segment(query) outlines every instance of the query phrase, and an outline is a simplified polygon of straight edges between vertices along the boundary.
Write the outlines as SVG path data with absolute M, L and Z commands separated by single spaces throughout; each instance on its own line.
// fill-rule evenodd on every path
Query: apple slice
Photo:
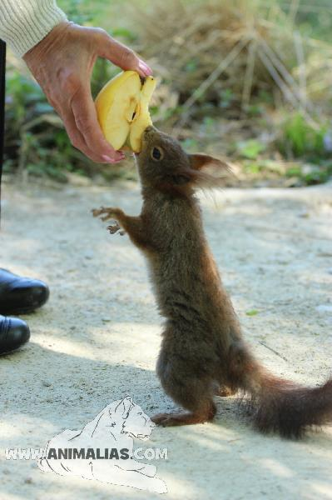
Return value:
M 156 85 L 155 79 L 151 77 L 147 77 L 143 85 L 141 92 L 141 97 L 138 103 L 136 111 L 135 116 L 131 125 L 130 130 L 130 135 L 129 140 L 131 149 L 136 153 L 141 151 L 142 134 L 147 127 L 152 125 L 152 121 L 149 112 L 149 104 Z
M 134 114 L 139 98 L 141 87 L 141 82 L 138 73 L 131 71 L 126 71 L 118 75 L 105 85 L 98 95 L 95 102 L 99 122 L 106 139 L 112 146 L 115 150 L 119 150 L 125 142 L 130 131 L 130 119 Z
M 135 152 L 139 152 L 141 148 L 141 137 L 146 127 L 152 124 L 148 109 L 150 99 L 156 84 L 155 80 L 151 77 L 147 77 L 142 85 L 141 79 L 137 72 L 133 71 L 126 71 L 118 75 L 105 85 L 98 95 L 95 102 L 99 122 L 106 139 L 111 144 L 115 150 L 120 150 L 126 143 Z

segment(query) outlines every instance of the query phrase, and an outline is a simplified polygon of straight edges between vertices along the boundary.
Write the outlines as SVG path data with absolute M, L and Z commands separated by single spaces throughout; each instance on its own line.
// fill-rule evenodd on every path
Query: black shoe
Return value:
M 11 318 L 0 316 L 0 355 L 5 354 L 12 351 L 17 349 L 29 340 L 30 336 L 30 331 L 28 325 L 23 321 L 19 319 L 15 318 Z
M 0 314 L 17 314 L 30 312 L 40 307 L 45 304 L 49 297 L 49 289 L 46 284 L 41 281 L 20 277 L 4 269 L 0 269 Z

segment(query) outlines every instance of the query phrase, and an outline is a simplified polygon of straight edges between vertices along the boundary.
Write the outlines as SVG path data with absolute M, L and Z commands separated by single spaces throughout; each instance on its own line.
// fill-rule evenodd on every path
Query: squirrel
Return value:
M 215 395 L 227 396 L 240 391 L 249 397 L 251 418 L 255 427 L 263 433 L 276 433 L 286 438 L 301 438 L 310 426 L 323 425 L 332 420 L 332 377 L 321 387 L 307 388 L 273 375 L 256 359 L 243 338 L 240 325 L 230 299 L 223 285 L 204 233 L 199 202 L 195 195 L 197 189 L 221 186 L 229 168 L 227 163 L 203 154 L 187 154 L 175 139 L 151 126 L 146 129 L 142 138 L 142 150 L 136 157 L 143 201 L 141 216 L 128 216 L 119 208 L 100 208 L 92 211 L 95 217 L 100 216 L 103 221 L 111 219 L 117 222 L 108 227 L 111 235 L 119 231 L 127 233 L 133 244 L 141 250 L 147 259 L 150 275 L 160 314 L 166 319 L 161 348 L 157 364 L 157 374 L 166 393 L 187 412 L 177 413 L 161 413 L 152 417 L 152 421 L 163 426 L 174 426 L 207 422 L 212 420 L 216 413 L 216 407 L 213 399 Z

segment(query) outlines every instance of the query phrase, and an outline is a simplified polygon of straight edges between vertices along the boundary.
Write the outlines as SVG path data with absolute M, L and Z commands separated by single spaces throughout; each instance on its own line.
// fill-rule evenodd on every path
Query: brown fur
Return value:
M 332 379 L 320 388 L 305 388 L 273 376 L 254 358 L 243 339 L 239 323 L 230 300 L 222 284 L 216 265 L 205 238 L 199 205 L 195 195 L 195 188 L 219 186 L 228 168 L 225 163 L 205 155 L 187 155 L 175 140 L 149 126 L 144 135 L 143 148 L 137 159 L 144 203 L 140 217 L 126 216 L 121 209 L 103 208 L 94 211 L 95 216 L 103 215 L 103 220 L 115 219 L 117 224 L 109 227 L 111 234 L 121 229 L 127 232 L 132 242 L 142 250 L 148 260 L 151 279 L 160 313 L 166 319 L 161 349 L 157 365 L 157 372 L 165 392 L 177 403 L 186 409 L 188 413 L 157 415 L 151 420 L 165 426 L 191 424 L 208 421 L 214 417 L 216 410 L 213 398 L 214 394 L 227 395 L 239 390 L 250 395 L 253 419 L 256 427 L 264 433 L 274 432 L 286 437 L 300 437 L 308 426 L 324 424 L 332 419 Z M 154 148 L 158 149 L 161 159 L 154 159 L 151 155 Z

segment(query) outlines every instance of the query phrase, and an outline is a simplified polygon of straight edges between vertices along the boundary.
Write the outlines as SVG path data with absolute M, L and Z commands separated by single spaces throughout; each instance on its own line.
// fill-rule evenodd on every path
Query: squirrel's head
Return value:
M 167 191 L 176 193 L 189 194 L 193 192 L 195 188 L 208 188 L 221 187 L 224 183 L 224 179 L 230 171 L 230 167 L 223 161 L 204 154 L 189 154 L 184 151 L 178 141 L 166 134 L 151 126 L 144 131 L 142 141 L 142 150 L 136 157 L 141 182 L 144 187 L 152 187 L 161 191 Z

